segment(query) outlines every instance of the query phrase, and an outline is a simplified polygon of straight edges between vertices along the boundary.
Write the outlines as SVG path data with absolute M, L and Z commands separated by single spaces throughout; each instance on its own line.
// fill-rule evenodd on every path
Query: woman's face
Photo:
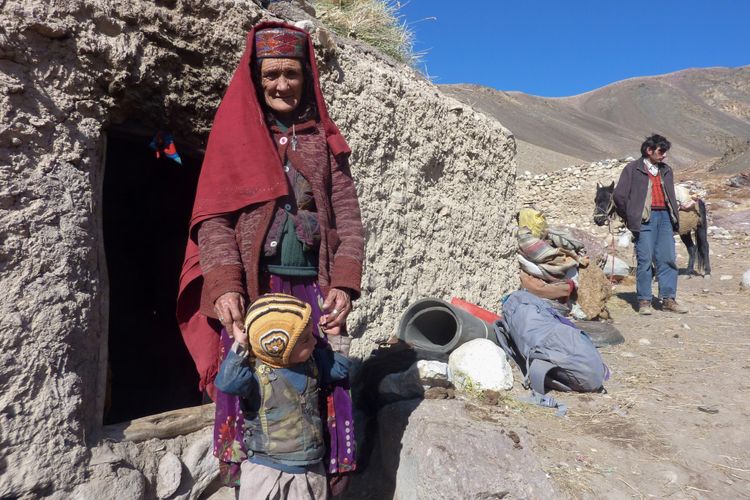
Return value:
M 266 104 L 272 109 L 274 113 L 283 118 L 293 113 L 300 104 L 304 83 L 304 75 L 301 61 L 297 59 L 267 58 L 261 61 L 261 82 Z

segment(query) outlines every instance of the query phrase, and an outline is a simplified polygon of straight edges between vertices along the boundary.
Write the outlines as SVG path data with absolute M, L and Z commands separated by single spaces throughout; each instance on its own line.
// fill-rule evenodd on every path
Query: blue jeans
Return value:
M 649 222 L 642 222 L 640 231 L 635 237 L 635 247 L 637 260 L 636 279 L 637 300 L 642 301 L 652 301 L 652 284 L 654 268 L 659 288 L 659 297 L 663 299 L 676 297 L 676 292 L 678 272 L 676 264 L 675 247 L 672 225 L 668 210 L 653 210 Z

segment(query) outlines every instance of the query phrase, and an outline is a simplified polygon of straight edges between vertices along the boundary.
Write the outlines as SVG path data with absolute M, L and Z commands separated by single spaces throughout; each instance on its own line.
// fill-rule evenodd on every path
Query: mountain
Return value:
M 547 98 L 516 92 L 506 92 L 471 84 L 440 85 L 442 90 L 463 102 L 497 119 L 513 132 L 518 142 L 518 170 L 546 171 L 580 162 L 639 155 L 639 148 L 645 136 L 655 132 L 667 136 L 673 144 L 669 163 L 678 168 L 709 158 L 723 156 L 728 150 L 738 148 L 750 138 L 750 65 L 736 68 L 716 68 L 690 69 L 658 76 L 631 78 L 579 95 L 560 98 Z

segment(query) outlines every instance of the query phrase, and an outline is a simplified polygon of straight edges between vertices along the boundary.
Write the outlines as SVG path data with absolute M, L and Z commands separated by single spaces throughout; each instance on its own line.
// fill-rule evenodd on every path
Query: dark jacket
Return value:
M 634 233 L 640 232 L 641 221 L 649 221 L 651 209 L 651 185 L 647 169 L 642 158 L 626 164 L 621 174 L 614 191 L 613 198 L 617 213 L 624 219 L 629 230 Z M 679 230 L 679 224 L 673 174 L 671 167 L 661 162 L 658 166 L 662 186 L 675 233 Z

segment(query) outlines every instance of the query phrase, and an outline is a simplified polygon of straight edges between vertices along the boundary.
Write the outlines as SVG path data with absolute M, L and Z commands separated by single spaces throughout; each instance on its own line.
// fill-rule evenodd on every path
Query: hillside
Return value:
M 674 144 L 670 162 L 678 168 L 704 159 L 722 156 L 727 150 L 745 142 L 750 136 L 750 65 L 737 68 L 719 68 L 691 69 L 665 75 L 627 79 L 580 95 L 561 98 L 547 98 L 516 92 L 505 92 L 471 84 L 441 85 L 443 91 L 499 120 L 514 133 L 518 141 L 518 166 L 520 170 L 546 171 L 584 161 L 593 161 L 604 158 L 635 156 L 644 136 L 656 132 L 666 135 Z

